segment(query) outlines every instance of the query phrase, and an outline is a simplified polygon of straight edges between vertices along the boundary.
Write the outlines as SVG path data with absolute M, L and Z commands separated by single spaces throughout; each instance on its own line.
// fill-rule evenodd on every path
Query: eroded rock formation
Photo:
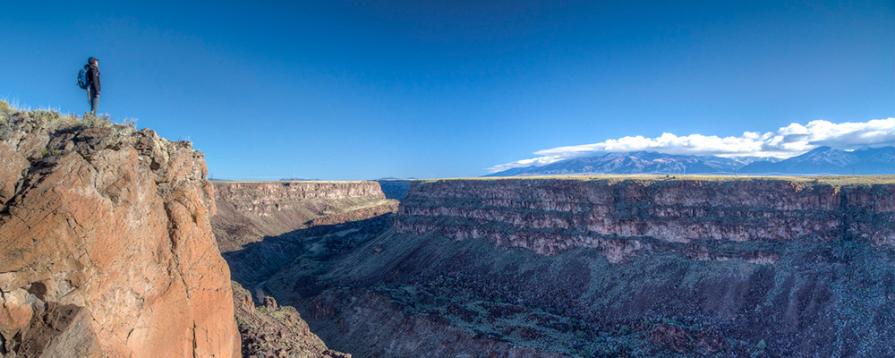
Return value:
M 44 111 L 20 112 L 5 109 L 0 112 L 0 356 L 94 357 L 239 357 L 240 341 L 235 321 L 229 269 L 218 252 L 209 221 L 215 209 L 213 187 L 206 180 L 205 159 L 186 142 L 168 142 L 149 130 L 140 131 L 95 119 L 84 121 Z
M 701 240 L 744 241 L 761 240 L 782 241 L 804 239 L 831 241 L 847 236 L 869 239 L 878 244 L 894 245 L 895 239 L 895 184 L 840 185 L 809 179 L 731 179 L 717 180 L 620 180 L 614 179 L 590 180 L 513 179 L 421 182 L 405 201 L 395 226 L 399 233 L 420 234 L 436 233 L 453 239 L 484 238 L 501 245 L 527 248 L 541 254 L 551 255 L 572 247 L 599 247 L 613 260 L 617 261 L 643 247 L 640 236 L 669 242 L 688 243 Z
M 313 226 L 337 224 L 350 221 L 360 220 L 396 211 L 398 206 L 397 201 L 386 199 L 377 182 L 357 182 L 287 181 L 273 182 L 235 182 L 221 181 L 215 183 L 218 206 L 218 214 L 213 220 L 216 236 L 223 252 L 234 251 L 249 243 L 256 242 L 266 237 L 281 235 L 296 230 Z

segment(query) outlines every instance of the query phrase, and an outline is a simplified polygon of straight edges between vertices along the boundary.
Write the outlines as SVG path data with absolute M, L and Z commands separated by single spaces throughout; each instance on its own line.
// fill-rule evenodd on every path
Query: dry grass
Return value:
M 105 128 L 127 129 L 134 130 L 136 121 L 131 120 L 127 121 L 120 125 L 113 123 L 110 117 L 103 115 L 95 115 L 87 113 L 80 117 L 76 115 L 68 113 L 61 113 L 58 109 L 46 108 L 32 109 L 18 108 L 5 100 L 0 100 L 0 125 L 4 125 L 13 117 L 17 115 L 21 116 L 23 115 L 44 124 L 47 128 L 58 130 L 77 127 L 90 128 L 100 127 Z

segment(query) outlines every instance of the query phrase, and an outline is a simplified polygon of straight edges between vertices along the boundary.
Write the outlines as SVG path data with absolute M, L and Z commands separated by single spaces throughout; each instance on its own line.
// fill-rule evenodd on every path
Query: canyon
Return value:
M 748 356 L 895 356 L 895 202 L 895 177 L 596 176 L 358 181 L 209 181 L 204 156 L 187 142 L 168 141 L 150 130 L 114 124 L 97 117 L 78 118 L 47 111 L 20 111 L 0 106 L 0 357 L 132 356 L 137 357 L 380 357 L 441 356 L 459 357 Z
M 262 297 L 275 297 L 280 305 L 294 306 L 317 334 L 332 348 L 359 356 L 413 356 L 421 351 L 433 356 L 669 356 L 692 355 L 733 356 L 890 356 L 895 332 L 888 323 L 895 319 L 895 177 L 746 178 L 742 177 L 599 176 L 577 177 L 432 180 L 414 181 L 396 212 L 338 224 L 311 226 L 257 242 L 239 251 L 225 254 L 235 277 Z

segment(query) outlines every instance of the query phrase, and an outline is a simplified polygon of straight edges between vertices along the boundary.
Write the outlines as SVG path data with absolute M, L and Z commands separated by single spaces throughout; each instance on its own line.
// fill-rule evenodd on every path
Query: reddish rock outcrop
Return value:
M 94 119 L 84 122 L 50 112 L 19 112 L 0 110 L 0 355 L 63 357 L 77 356 L 114 357 L 231 357 L 240 355 L 240 341 L 234 317 L 230 273 L 216 246 L 210 223 L 215 206 L 212 186 L 206 180 L 206 168 L 202 155 L 185 142 L 168 142 L 149 130 L 140 131 Z
M 227 252 L 236 250 L 249 243 L 258 241 L 266 236 L 276 236 L 307 227 L 338 224 L 350 221 L 361 220 L 397 211 L 398 201 L 386 199 L 377 182 L 363 181 L 324 182 L 320 181 L 239 182 L 220 181 L 214 183 L 218 206 L 218 214 L 213 219 L 214 230 L 222 251 Z

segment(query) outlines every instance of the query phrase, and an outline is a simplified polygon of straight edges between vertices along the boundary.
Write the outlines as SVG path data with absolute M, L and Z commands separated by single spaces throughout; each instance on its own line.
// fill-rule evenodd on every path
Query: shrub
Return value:
M 83 117 L 82 124 L 86 127 L 92 127 L 107 128 L 113 125 L 109 117 L 104 115 L 99 116 L 87 113 Z

